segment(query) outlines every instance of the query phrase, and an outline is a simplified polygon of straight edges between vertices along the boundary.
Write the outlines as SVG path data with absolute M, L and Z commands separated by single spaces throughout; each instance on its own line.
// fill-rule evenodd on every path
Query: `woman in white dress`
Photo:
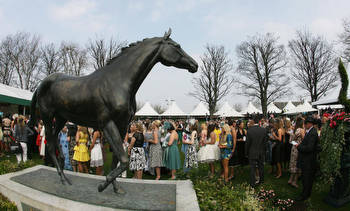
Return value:
M 93 133 L 93 137 L 92 142 L 90 146 L 91 155 L 90 166 L 91 167 L 96 167 L 96 175 L 103 175 L 103 167 L 104 161 L 103 163 L 102 145 L 102 141 L 101 134 L 99 130 L 95 130 Z
M 210 168 L 210 176 L 208 177 L 212 178 L 214 176 L 215 172 L 215 167 L 214 162 L 218 160 L 220 160 L 220 149 L 218 146 L 218 142 L 216 142 L 216 135 L 214 131 L 215 127 L 215 125 L 214 124 L 210 124 L 207 131 L 206 133 L 206 130 L 201 135 L 201 146 L 202 146 L 198 152 L 198 161 L 204 163 L 208 163 Z M 204 136 L 205 132 L 206 134 L 207 132 L 207 137 Z
M 46 147 L 45 139 L 46 141 L 45 133 L 45 129 L 44 125 L 43 125 L 40 132 L 41 143 L 40 148 L 40 156 L 45 157 L 45 145 Z

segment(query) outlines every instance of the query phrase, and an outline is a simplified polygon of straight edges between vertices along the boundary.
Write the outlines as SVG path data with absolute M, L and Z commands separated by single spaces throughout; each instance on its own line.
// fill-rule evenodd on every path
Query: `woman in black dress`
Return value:
M 291 122 L 288 118 L 287 120 L 286 118 L 284 126 L 285 134 L 284 151 L 283 153 L 284 157 L 283 164 L 283 168 L 284 170 L 288 170 L 289 169 L 289 165 L 291 154 L 292 145 L 291 142 L 291 137 L 294 132 L 292 127 Z
M 272 155 L 273 165 L 274 163 L 277 167 L 277 172 L 276 177 L 277 179 L 281 177 L 282 176 L 282 172 L 281 163 L 283 160 L 283 153 L 281 149 L 282 147 L 282 145 L 285 140 L 285 132 L 283 128 L 282 120 L 280 119 L 276 119 L 274 127 L 274 129 L 272 129 L 272 137 L 270 137 L 274 140 L 275 144 L 272 151 Z
M 247 132 L 245 128 L 244 130 L 244 122 L 242 121 L 238 121 L 237 126 L 238 124 L 237 134 L 236 132 L 237 142 L 237 153 L 238 161 L 239 165 L 243 166 L 247 164 L 248 162 L 246 157 L 245 156 L 245 143 Z

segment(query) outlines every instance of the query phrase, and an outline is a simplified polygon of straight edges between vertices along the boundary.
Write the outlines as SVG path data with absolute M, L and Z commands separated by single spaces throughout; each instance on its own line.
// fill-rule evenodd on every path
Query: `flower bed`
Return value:
M 192 180 L 199 204 L 201 210 L 286 210 L 294 205 L 294 201 L 290 199 L 280 199 L 274 191 L 270 189 L 266 190 L 265 189 L 255 190 L 251 189 L 249 185 L 245 182 L 238 184 L 230 183 L 226 184 L 217 178 L 210 179 L 202 173 L 207 171 L 205 164 L 200 164 L 198 169 L 192 169 L 187 176 L 181 171 L 178 172 L 177 179 L 190 179 Z
M 21 163 L 19 166 L 17 163 L 14 163 L 9 160 L 2 160 L 4 161 L 0 161 L 0 175 L 18 171 L 23 169 L 31 167 L 36 165 L 33 161 L 29 161 L 25 163 Z M 18 210 L 15 204 L 7 199 L 6 197 L 1 194 L 0 195 L 0 210 L 2 210 L 13 211 Z

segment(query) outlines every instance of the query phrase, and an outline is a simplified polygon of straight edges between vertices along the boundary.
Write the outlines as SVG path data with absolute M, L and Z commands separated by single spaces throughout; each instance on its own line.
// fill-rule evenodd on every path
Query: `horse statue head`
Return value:
M 179 44 L 174 41 L 170 38 L 171 33 L 171 29 L 169 28 L 168 32 L 165 33 L 163 39 L 163 44 L 160 50 L 159 57 L 160 62 L 164 65 L 167 66 L 173 66 L 179 68 L 186 69 L 190 72 L 193 73 L 197 72 L 198 66 L 197 62 L 184 51 Z

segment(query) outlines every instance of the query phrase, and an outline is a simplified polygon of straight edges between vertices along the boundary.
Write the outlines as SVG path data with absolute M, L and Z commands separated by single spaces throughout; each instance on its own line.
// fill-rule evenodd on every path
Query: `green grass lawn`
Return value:
M 192 169 L 187 177 L 180 169 L 178 172 L 178 179 L 184 179 L 189 178 L 193 181 L 196 191 L 199 191 L 198 187 L 205 185 L 216 187 L 215 189 L 209 189 L 205 191 L 214 191 L 218 196 L 223 202 L 221 203 L 225 204 L 225 194 L 221 194 L 220 186 L 224 187 L 224 184 L 219 180 L 220 168 L 219 161 L 216 164 L 216 169 L 217 175 L 212 180 L 207 177 L 209 169 L 207 164 L 201 164 L 198 169 Z M 265 184 L 258 188 L 270 189 L 274 190 L 279 199 L 295 199 L 301 191 L 302 186 L 300 181 L 299 184 L 299 188 L 295 189 L 287 184 L 289 177 L 289 173 L 285 171 L 280 179 L 275 179 L 274 176 L 267 173 L 269 166 L 265 166 Z M 329 189 L 329 185 L 325 185 L 323 190 L 318 190 L 314 187 L 311 198 L 306 202 L 307 210 L 333 210 L 346 211 L 350 210 L 350 204 L 341 208 L 336 209 L 323 202 L 324 197 L 327 195 Z M 235 178 L 230 183 L 225 186 L 225 190 L 233 190 L 243 184 L 247 184 L 249 177 L 249 169 L 247 165 L 246 167 L 240 167 L 235 169 Z M 112 160 L 112 153 L 106 150 L 106 160 L 104 168 L 105 174 L 109 173 Z M 204 201 L 217 200 L 211 196 L 212 193 L 197 193 L 200 204 Z M 13 163 L 16 163 L 16 159 L 14 155 L 9 155 L 9 157 L 5 156 L 0 158 L 0 162 L 5 160 L 9 160 Z M 42 164 L 44 163 L 40 156 L 34 153 L 33 160 L 36 164 Z M 154 179 L 155 176 L 144 174 L 143 179 Z M 170 177 L 168 174 L 164 174 L 161 179 L 166 180 Z M 128 177 L 133 177 L 132 173 L 128 171 Z M 298 204 L 298 208 L 306 206 L 303 204 Z M 183 161 L 183 155 L 181 152 L 181 157 Z M 219 206 L 217 210 L 221 210 Z

